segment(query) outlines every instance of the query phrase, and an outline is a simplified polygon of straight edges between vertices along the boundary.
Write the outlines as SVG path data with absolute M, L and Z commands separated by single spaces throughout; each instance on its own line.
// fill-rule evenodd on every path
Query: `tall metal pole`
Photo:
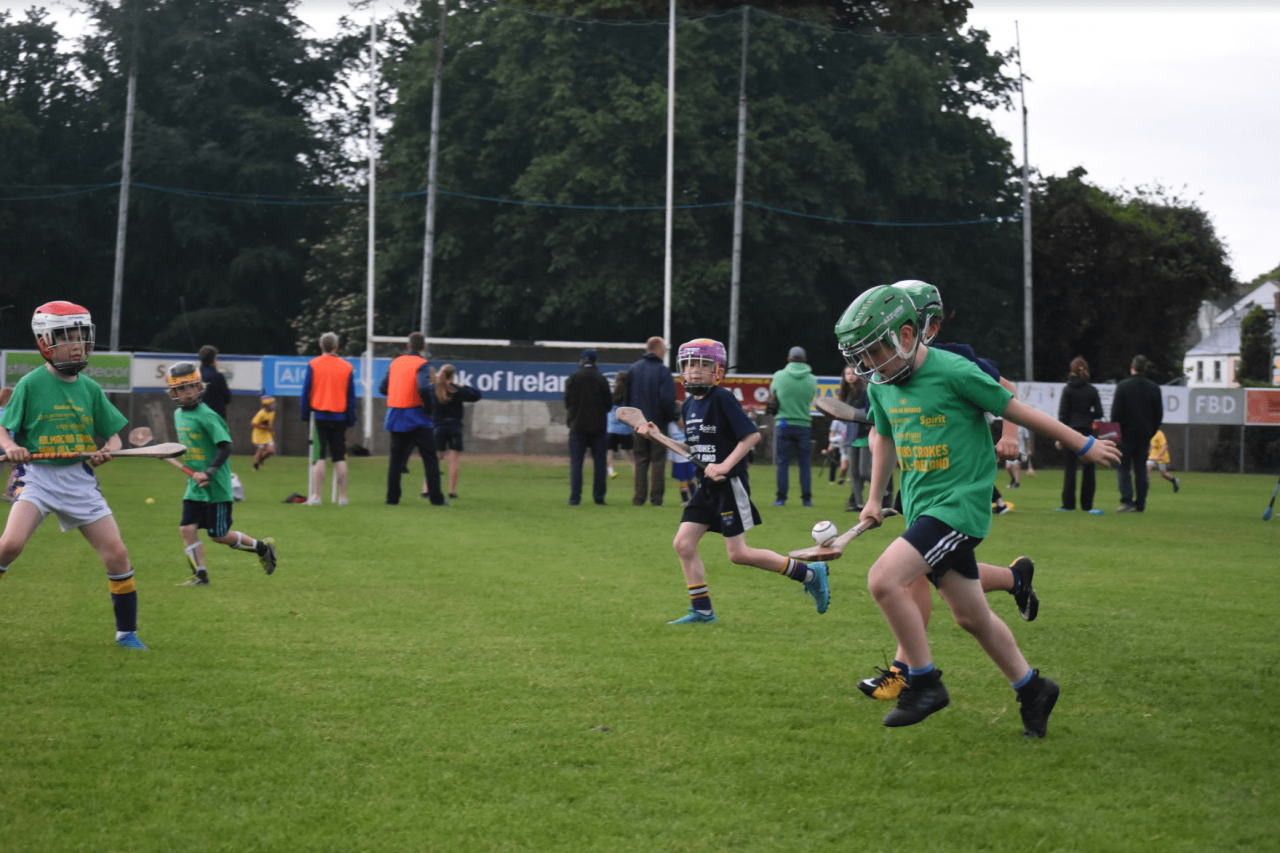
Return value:
M 124 146 L 122 156 L 122 167 L 118 208 L 117 229 L 113 276 L 113 291 L 110 339 L 110 352 L 119 351 L 120 325 L 129 196 L 131 181 L 131 166 L 133 130 L 136 108 L 137 46 L 140 30 L 136 3 L 133 7 L 134 33 L 131 48 L 130 69 L 127 87 Z
M 729 366 L 736 372 L 739 331 L 741 260 L 744 202 L 744 182 L 747 108 L 748 101 L 746 91 L 749 32 L 749 6 L 743 5 L 742 10 L 742 37 L 738 123 L 737 156 L 731 277 L 729 340 L 727 353 Z
M 429 166 L 424 247 L 421 315 L 419 327 L 424 336 L 430 338 L 430 325 L 436 208 L 441 86 L 441 80 L 447 17 L 447 0 L 441 0 L 440 18 L 432 104 L 429 155 Z
M 676 37 L 675 0 L 670 0 L 669 7 L 668 111 L 667 122 L 666 218 L 665 223 L 663 337 L 668 347 L 668 360 L 675 356 L 675 347 L 671 339 L 672 280 L 673 277 L 672 244 L 674 191 L 674 127 L 675 105 Z
M 1024 327 L 1024 362 L 1025 380 L 1029 382 L 1034 381 L 1033 362 L 1032 224 L 1031 195 L 1029 176 L 1028 119 L 1025 97 L 1025 78 L 1022 67 L 1020 41 L 1020 34 L 1015 20 L 1015 33 L 1018 51 L 1019 83 L 1022 113 L 1023 147 L 1023 209 L 1022 213 L 1023 231 Z
M 369 47 L 370 69 L 369 100 L 369 179 L 367 225 L 368 230 L 367 271 L 366 349 L 363 360 L 364 396 L 364 438 L 366 447 L 372 447 L 373 413 L 373 373 L 375 286 L 376 166 L 377 162 L 376 104 L 378 75 L 376 45 L 376 2 L 371 7 L 370 43 Z

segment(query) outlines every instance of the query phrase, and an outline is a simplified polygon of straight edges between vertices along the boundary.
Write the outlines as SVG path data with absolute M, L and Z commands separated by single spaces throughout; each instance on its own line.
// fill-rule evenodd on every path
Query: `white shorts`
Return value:
M 1147 468 L 1150 470 L 1158 466 L 1159 471 L 1166 472 L 1168 463 L 1160 462 L 1153 460 L 1147 460 Z
M 55 514 L 64 533 L 78 528 L 113 514 L 100 490 L 98 482 L 87 463 L 67 466 L 56 466 L 29 462 L 25 467 L 25 486 L 16 501 L 30 503 L 40 511 L 42 520 L 51 513 Z

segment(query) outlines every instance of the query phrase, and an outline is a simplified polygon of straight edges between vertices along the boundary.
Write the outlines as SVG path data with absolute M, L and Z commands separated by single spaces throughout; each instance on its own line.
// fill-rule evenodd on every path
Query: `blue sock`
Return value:
M 935 671 L 935 665 L 931 660 L 924 668 L 916 669 L 908 668 L 908 674 L 907 681 L 909 685 L 916 677 L 929 675 Z
M 1021 679 L 1016 682 L 1010 682 L 1012 687 L 1015 691 L 1020 689 L 1030 682 L 1034 675 L 1034 669 L 1029 668 L 1026 674 Z
M 1022 580 L 1020 574 L 1011 567 L 1010 568 L 1011 573 L 1013 576 L 1013 588 L 1009 591 L 1011 595 L 1019 592 L 1022 585 Z

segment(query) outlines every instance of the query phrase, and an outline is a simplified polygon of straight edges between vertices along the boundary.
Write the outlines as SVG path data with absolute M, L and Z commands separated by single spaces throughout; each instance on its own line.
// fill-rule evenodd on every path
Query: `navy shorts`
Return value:
M 982 539 L 966 535 L 929 516 L 921 516 L 902 535 L 922 556 L 932 569 L 927 576 L 934 587 L 946 573 L 953 570 L 965 578 L 977 580 L 979 576 L 977 563 L 974 551 Z
M 232 502 L 214 502 L 183 500 L 181 526 L 195 525 L 197 529 L 204 528 L 212 537 L 224 537 L 230 532 L 232 523 Z
M 633 440 L 632 433 L 621 434 L 619 433 L 609 433 L 607 449 L 611 451 L 625 450 L 628 451 L 633 448 Z
M 720 481 L 704 478 L 695 494 L 683 511 L 680 521 L 706 525 L 709 531 L 718 533 L 727 538 L 743 534 L 749 529 L 762 523 L 758 510 L 751 501 L 749 487 L 745 478 L 735 477 Z
M 437 452 L 442 453 L 450 449 L 463 452 L 463 428 L 461 423 L 435 424 L 434 431 L 434 439 Z

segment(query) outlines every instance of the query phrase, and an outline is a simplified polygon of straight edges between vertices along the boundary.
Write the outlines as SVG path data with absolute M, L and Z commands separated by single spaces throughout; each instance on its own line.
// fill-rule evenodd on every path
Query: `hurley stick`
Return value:
M 684 456 L 697 467 L 701 470 L 705 470 L 707 464 L 693 455 L 689 447 L 682 442 L 677 441 L 664 434 L 654 425 L 650 424 L 652 428 L 649 437 L 677 453 Z M 630 407 L 620 407 L 617 411 L 616 416 L 619 421 L 637 430 L 649 422 L 638 408 Z

